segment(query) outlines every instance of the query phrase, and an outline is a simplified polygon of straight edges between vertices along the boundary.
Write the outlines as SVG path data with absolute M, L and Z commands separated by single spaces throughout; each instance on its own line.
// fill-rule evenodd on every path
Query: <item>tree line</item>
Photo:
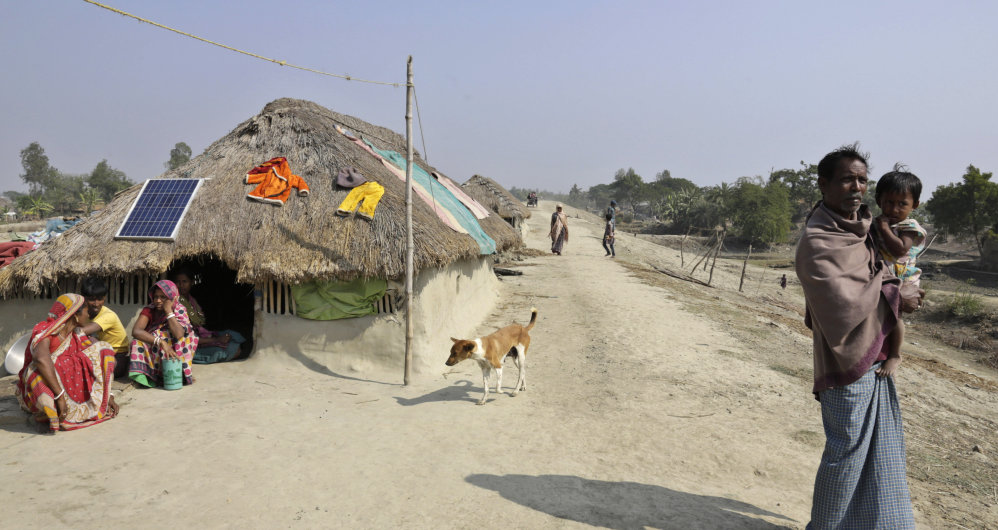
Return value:
M 733 182 L 710 186 L 698 186 L 688 179 L 673 177 L 667 169 L 656 174 L 653 180 L 647 182 L 631 168 L 617 170 L 611 182 L 595 185 L 584 191 L 576 183 L 567 194 L 512 187 L 510 192 L 524 200 L 530 191 L 538 192 L 545 199 L 556 200 L 580 208 L 599 211 L 615 199 L 621 210 L 620 219 L 625 222 L 638 218 L 657 220 L 656 230 L 672 234 L 711 233 L 721 230 L 747 243 L 766 245 L 792 243 L 797 230 L 821 196 L 817 183 L 817 165 L 801 161 L 799 167 L 774 170 L 767 176 L 742 177 Z M 992 174 L 970 165 L 963 176 L 955 182 L 937 188 L 931 197 L 921 196 L 921 206 L 910 215 L 941 235 L 974 242 L 983 256 L 984 246 L 989 239 L 998 240 L 998 183 L 991 182 Z M 880 212 L 875 202 L 876 179 L 870 179 L 865 202 L 877 216 Z
M 120 191 L 134 185 L 123 171 L 113 168 L 106 159 L 100 161 L 89 173 L 83 174 L 64 173 L 51 165 L 43 147 L 37 142 L 33 142 L 20 152 L 21 164 L 24 171 L 19 177 L 28 187 L 28 193 L 10 190 L 2 193 L 15 205 L 16 211 L 23 215 L 43 218 L 49 215 L 73 215 L 81 212 L 87 214 L 102 204 L 106 204 Z M 190 160 L 192 152 L 187 143 L 179 142 L 170 152 L 170 159 L 163 165 L 168 169 L 174 169 Z M 4 207 L 5 218 L 10 208 Z

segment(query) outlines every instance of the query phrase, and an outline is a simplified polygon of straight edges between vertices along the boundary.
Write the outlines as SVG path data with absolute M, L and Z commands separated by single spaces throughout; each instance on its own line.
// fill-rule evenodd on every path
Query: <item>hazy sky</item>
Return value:
M 216 41 L 295 64 L 375 80 L 405 82 L 405 58 L 411 54 L 429 162 L 461 182 L 478 172 L 506 185 L 566 191 L 574 182 L 583 188 L 610 181 L 618 168 L 633 167 L 647 182 L 663 169 L 704 186 L 816 161 L 832 148 L 857 140 L 871 153 L 871 177 L 880 176 L 896 161 L 906 162 L 928 188 L 958 180 L 969 163 L 988 171 L 998 170 L 998 2 L 606 1 L 267 1 L 105 0 L 109 5 Z M 278 97 L 302 98 L 404 133 L 405 89 L 350 82 L 286 68 L 201 43 L 76 0 L 18 1 L 0 1 L 0 54 L 4 67 L 0 113 L 0 190 L 23 189 L 19 152 L 35 140 L 42 144 L 53 166 L 66 173 L 88 173 L 102 158 L 137 182 L 160 174 L 174 144 L 184 140 L 197 154 Z

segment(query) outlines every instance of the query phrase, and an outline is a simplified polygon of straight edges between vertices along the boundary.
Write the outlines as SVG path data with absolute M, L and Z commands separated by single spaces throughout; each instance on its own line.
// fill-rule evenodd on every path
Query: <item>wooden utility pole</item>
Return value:
M 412 345 L 414 332 L 413 315 L 413 279 L 414 245 L 412 212 L 413 208 L 412 171 L 414 153 L 412 135 L 412 105 L 414 89 L 413 80 L 412 56 L 408 56 L 407 73 L 406 108 L 405 118 L 406 124 L 406 147 L 407 155 L 405 200 L 406 206 L 406 277 L 405 281 L 406 299 L 406 329 L 404 375 L 403 385 L 408 386 L 410 382 L 412 359 Z
M 747 266 L 747 263 L 750 258 L 752 251 L 752 246 L 750 243 L 747 255 L 743 263 L 743 267 L 740 280 L 739 287 L 739 291 L 741 293 Z

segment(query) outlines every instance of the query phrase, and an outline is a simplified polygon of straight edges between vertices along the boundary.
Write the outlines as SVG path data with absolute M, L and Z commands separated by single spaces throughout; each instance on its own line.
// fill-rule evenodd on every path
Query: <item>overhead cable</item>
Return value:
M 216 42 L 152 21 L 104 4 L 91 0 L 82 0 L 85 2 L 133 19 L 191 38 L 216 46 L 232 51 L 277 64 L 322 75 L 340 78 L 345 80 L 366 83 L 384 85 L 389 85 L 397 88 L 402 86 L 402 83 L 385 82 L 362 79 L 347 75 L 331 73 L 297 65 L 291 64 L 286 61 L 274 59 L 266 57 L 230 46 Z

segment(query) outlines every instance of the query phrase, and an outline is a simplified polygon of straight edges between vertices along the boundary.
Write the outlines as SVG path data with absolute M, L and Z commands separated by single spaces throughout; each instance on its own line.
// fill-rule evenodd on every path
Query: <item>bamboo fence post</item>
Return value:
M 685 242 L 688 237 L 690 231 L 692 227 L 689 227 L 686 233 L 682 239 L 681 242 L 681 268 L 684 267 L 684 250 Z
M 406 190 L 405 194 L 406 214 L 406 277 L 405 281 L 406 297 L 406 329 L 403 385 L 408 386 L 410 382 L 412 357 L 413 328 L 413 261 L 414 247 L 412 214 L 413 206 L 412 192 L 413 160 L 412 121 L 413 80 L 412 57 L 410 54 L 407 61 L 406 110 L 405 114 L 406 130 L 406 154 L 407 158 L 406 173 Z
M 714 240 L 709 245 L 705 246 L 705 250 L 703 255 L 698 255 L 698 259 L 696 260 L 694 265 L 691 269 L 690 274 L 692 275 L 699 266 L 701 262 L 709 257 L 711 252 L 713 248 Z M 706 270 L 706 265 L 704 265 L 704 270 Z M 715 239 L 717 235 L 715 231 Z
M 711 284 L 712 278 L 717 257 L 720 249 L 723 244 L 724 231 L 722 230 L 719 235 L 717 245 L 715 246 L 714 253 L 709 276 L 707 284 L 709 287 Z M 706 269 L 706 260 L 704 266 Z
M 752 246 L 750 243 L 747 255 L 743 263 L 743 267 L 740 280 L 738 292 L 742 292 L 742 288 L 744 281 L 747 265 L 747 263 L 750 258 L 752 251 Z

